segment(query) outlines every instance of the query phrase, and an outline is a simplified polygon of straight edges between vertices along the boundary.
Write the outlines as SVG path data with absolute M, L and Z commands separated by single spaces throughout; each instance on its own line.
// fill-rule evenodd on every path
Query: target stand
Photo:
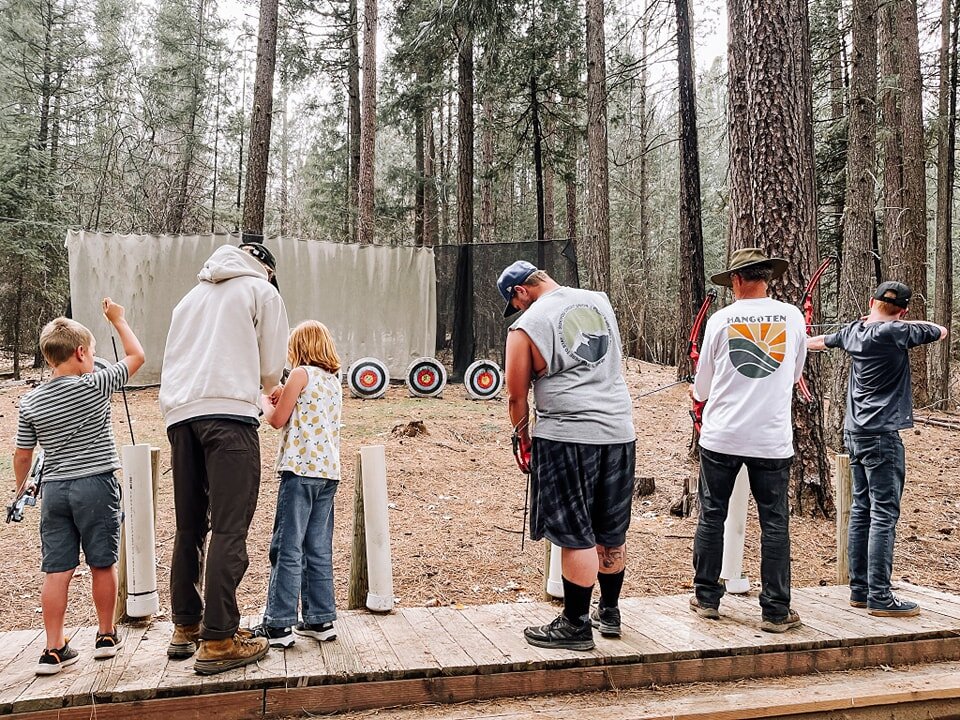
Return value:
M 390 376 L 386 365 L 381 361 L 372 357 L 366 357 L 356 361 L 348 368 L 346 380 L 351 393 L 355 397 L 362 399 L 374 399 L 382 397 L 386 392 L 389 385 Z
M 446 371 L 442 363 L 433 358 L 427 357 L 416 358 L 408 367 L 406 374 L 406 382 L 410 396 L 426 398 L 433 397 L 440 397 L 446 385 L 447 379 Z
M 490 360 L 477 360 L 468 367 L 464 376 L 464 384 L 469 397 L 476 400 L 489 400 L 499 397 L 504 380 L 502 371 L 498 364 Z

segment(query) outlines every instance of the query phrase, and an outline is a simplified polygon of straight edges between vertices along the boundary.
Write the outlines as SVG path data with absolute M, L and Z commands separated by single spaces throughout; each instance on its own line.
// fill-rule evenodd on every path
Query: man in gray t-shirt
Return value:
M 632 417 L 632 403 L 622 373 L 621 338 L 614 313 L 606 294 L 562 286 L 528 262 L 518 260 L 503 271 L 497 285 L 506 303 L 505 316 L 526 311 L 510 328 L 506 345 L 506 382 L 509 394 L 509 409 L 521 471 L 531 473 L 531 537 L 536 540 L 545 537 L 561 549 L 565 611 L 549 625 L 527 627 L 523 634 L 529 643 L 539 647 L 589 650 L 594 647 L 592 624 L 596 624 L 602 635 L 615 637 L 622 634 L 618 602 L 624 576 L 625 540 L 630 517 L 635 461 L 635 433 Z M 588 614 L 595 580 L 599 580 L 601 597 L 593 616 Z M 536 425 L 530 428 L 528 398 L 531 382 L 534 388 Z
M 925 321 L 903 321 L 912 294 L 908 285 L 889 280 L 880 284 L 871 298 L 869 315 L 844 327 L 836 333 L 808 339 L 808 350 L 840 348 L 852 357 L 846 404 L 844 437 L 853 476 L 853 502 L 849 521 L 848 554 L 852 607 L 866 607 L 871 615 L 891 617 L 919 615 L 918 603 L 897 598 L 890 589 L 895 531 L 905 479 L 905 454 L 898 430 L 914 427 L 909 349 L 946 338 L 947 328 Z

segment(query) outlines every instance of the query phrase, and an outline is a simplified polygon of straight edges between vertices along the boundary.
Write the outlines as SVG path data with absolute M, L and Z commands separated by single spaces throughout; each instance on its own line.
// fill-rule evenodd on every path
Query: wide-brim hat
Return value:
M 766 263 L 771 265 L 773 270 L 771 280 L 782 276 L 789 266 L 789 262 L 783 258 L 775 257 L 767 257 L 763 250 L 759 248 L 746 248 L 733 251 L 728 269 L 711 275 L 710 279 L 713 284 L 725 287 L 732 287 L 731 275 L 746 268 Z

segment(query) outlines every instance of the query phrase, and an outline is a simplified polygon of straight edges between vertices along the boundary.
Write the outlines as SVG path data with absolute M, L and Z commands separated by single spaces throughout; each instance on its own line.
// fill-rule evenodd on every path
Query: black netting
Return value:
M 566 239 L 540 243 L 536 241 L 504 243 L 476 244 L 464 246 L 448 245 L 435 247 L 437 286 L 437 356 L 453 369 L 449 380 L 460 383 L 468 365 L 476 359 L 492 359 L 503 367 L 505 340 L 510 321 L 503 317 L 504 301 L 497 290 L 496 281 L 501 271 L 516 260 L 526 260 L 546 271 L 561 285 L 580 287 L 574 244 Z

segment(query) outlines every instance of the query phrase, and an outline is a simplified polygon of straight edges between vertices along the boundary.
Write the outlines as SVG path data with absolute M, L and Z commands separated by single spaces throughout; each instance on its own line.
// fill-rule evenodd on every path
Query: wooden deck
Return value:
M 875 618 L 848 606 L 846 587 L 795 588 L 792 602 L 805 626 L 778 636 L 759 632 L 760 613 L 756 596 L 725 596 L 719 621 L 704 620 L 689 612 L 687 595 L 622 599 L 624 637 L 612 640 L 597 638 L 597 648 L 589 653 L 538 649 L 524 643 L 522 627 L 551 620 L 558 608 L 546 603 L 437 608 L 404 608 L 380 617 L 363 612 L 343 612 L 337 623 L 338 641 L 322 644 L 302 637 L 287 651 L 272 650 L 260 664 L 205 678 L 192 673 L 192 661 L 169 661 L 165 653 L 171 630 L 170 623 L 156 623 L 148 628 L 124 628 L 125 646 L 113 660 L 95 661 L 91 658 L 95 628 L 79 628 L 70 643 L 82 653 L 81 661 L 53 677 L 36 677 L 33 669 L 45 642 L 41 630 L 0 633 L 0 714 L 37 718 L 155 718 L 184 717 L 250 718 L 388 707 L 426 702 L 441 703 L 523 695 L 789 675 L 875 666 L 960 660 L 960 597 L 924 588 L 902 585 L 897 592 L 922 604 L 922 614 L 914 618 Z

